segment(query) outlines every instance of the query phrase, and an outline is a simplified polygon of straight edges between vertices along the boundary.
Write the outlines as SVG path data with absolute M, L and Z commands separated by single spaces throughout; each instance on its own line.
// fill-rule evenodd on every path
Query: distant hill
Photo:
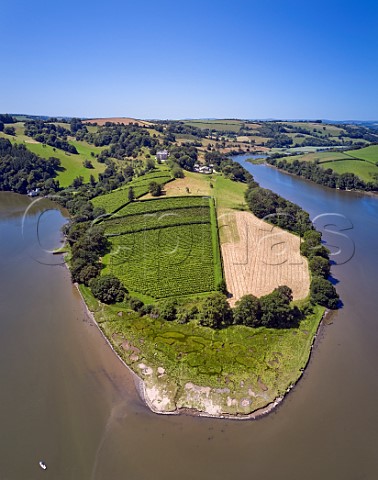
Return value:
M 107 118 L 103 118 L 87 119 L 83 120 L 83 123 L 89 124 L 93 124 L 95 123 L 100 126 L 104 126 L 107 122 L 123 124 L 124 125 L 128 125 L 132 123 L 136 123 L 141 126 L 146 125 L 151 125 L 151 123 L 146 121 L 131 118 L 125 117 L 111 117 Z

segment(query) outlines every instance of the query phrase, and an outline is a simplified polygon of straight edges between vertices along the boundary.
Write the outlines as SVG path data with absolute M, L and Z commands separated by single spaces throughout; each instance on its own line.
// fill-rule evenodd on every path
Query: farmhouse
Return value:
M 211 165 L 208 166 L 204 165 L 200 166 L 199 164 L 195 164 L 193 168 L 194 171 L 198 173 L 206 174 L 210 174 L 213 173 L 213 169 Z
M 164 149 L 165 150 L 159 151 L 156 154 L 156 159 L 161 161 L 165 161 L 167 160 L 169 156 L 169 152 L 168 151 Z

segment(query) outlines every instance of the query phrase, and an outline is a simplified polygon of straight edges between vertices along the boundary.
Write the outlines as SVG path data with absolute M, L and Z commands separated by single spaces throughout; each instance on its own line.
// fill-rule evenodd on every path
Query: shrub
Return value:
M 215 293 L 208 297 L 204 302 L 202 308 L 200 319 L 200 324 L 204 326 L 210 327 L 216 329 L 224 328 L 232 324 L 232 311 L 227 301 L 226 296 L 220 293 Z
M 121 302 L 124 298 L 127 291 L 118 278 L 111 275 L 105 275 L 97 278 L 92 279 L 89 284 L 90 287 L 94 296 L 102 302 L 108 304 L 117 302 Z
M 133 310 L 137 312 L 141 312 L 144 306 L 143 302 L 137 298 L 133 297 L 131 297 L 129 301 L 130 308 Z

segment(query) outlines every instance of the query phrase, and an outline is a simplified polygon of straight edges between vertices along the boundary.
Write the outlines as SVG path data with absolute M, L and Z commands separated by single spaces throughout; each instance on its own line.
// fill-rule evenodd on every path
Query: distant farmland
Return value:
M 132 123 L 136 123 L 141 126 L 146 125 L 151 125 L 151 123 L 146 121 L 125 117 L 112 117 L 108 118 L 101 118 L 89 119 L 83 120 L 83 123 L 87 124 L 91 124 L 95 123 L 100 126 L 104 126 L 107 122 L 123 124 L 124 125 L 128 125 Z
M 236 133 L 239 132 L 243 122 L 239 120 L 216 120 L 212 121 L 208 120 L 190 120 L 184 122 L 185 124 L 202 129 L 216 130 L 221 132 L 224 131 L 224 132 L 231 131 Z
M 378 145 L 372 145 L 358 150 L 317 152 L 309 153 L 302 155 L 296 155 L 285 157 L 286 160 L 291 163 L 295 160 L 313 162 L 318 162 L 321 167 L 325 169 L 331 168 L 336 173 L 353 173 L 366 182 L 372 181 L 377 174 L 378 176 Z

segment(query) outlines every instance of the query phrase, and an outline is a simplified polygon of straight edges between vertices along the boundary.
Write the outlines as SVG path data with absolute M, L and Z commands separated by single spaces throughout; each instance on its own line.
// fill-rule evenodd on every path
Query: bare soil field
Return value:
M 281 285 L 288 285 L 293 291 L 294 300 L 305 298 L 309 294 L 310 278 L 307 259 L 300 255 L 300 238 L 292 234 L 264 222 L 248 212 L 228 210 L 218 219 L 222 243 L 221 247 L 226 281 L 228 290 L 233 295 L 229 302 L 233 306 L 244 294 L 251 294 L 260 297 L 271 292 L 275 288 Z
M 83 123 L 90 124 L 97 123 L 97 125 L 102 126 L 107 122 L 117 123 L 125 125 L 129 125 L 131 123 L 136 123 L 141 126 L 146 125 L 150 125 L 151 123 L 146 121 L 123 117 L 112 117 L 108 118 L 101 118 L 84 120 Z

